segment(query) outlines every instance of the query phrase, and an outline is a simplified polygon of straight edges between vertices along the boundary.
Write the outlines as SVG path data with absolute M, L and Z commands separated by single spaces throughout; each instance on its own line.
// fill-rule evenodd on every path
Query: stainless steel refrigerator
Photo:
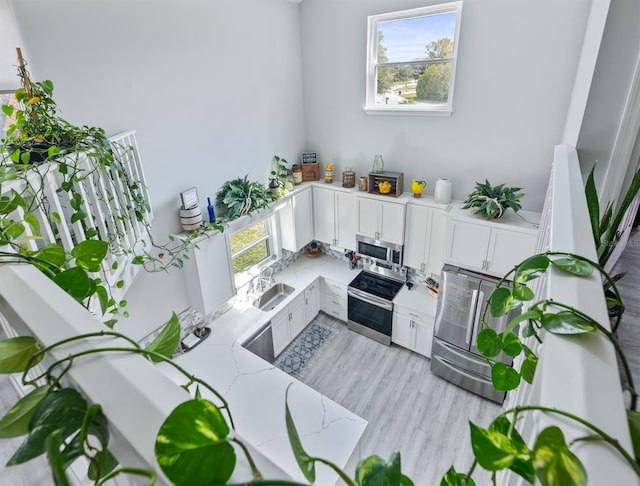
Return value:
M 496 391 L 491 382 L 491 369 L 485 358 L 479 353 L 476 347 L 477 334 L 483 329 L 480 321 L 482 312 L 488 298 L 495 287 L 498 279 L 454 266 L 444 265 L 442 272 L 436 316 L 431 363 L 431 372 L 467 390 L 499 403 L 503 403 L 506 393 L 502 391 Z M 519 310 L 514 310 L 509 314 L 499 318 L 492 318 L 488 311 L 485 319 L 488 325 L 499 333 L 503 331 L 510 320 L 517 314 Z M 495 358 L 511 366 L 512 358 L 502 353 Z

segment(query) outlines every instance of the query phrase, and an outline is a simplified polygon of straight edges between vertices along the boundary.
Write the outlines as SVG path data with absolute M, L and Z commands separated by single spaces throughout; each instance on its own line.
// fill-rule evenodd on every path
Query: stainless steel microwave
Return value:
M 361 235 L 356 235 L 356 252 L 361 256 L 382 264 L 387 265 L 402 267 L 403 263 L 403 245 L 383 241 Z

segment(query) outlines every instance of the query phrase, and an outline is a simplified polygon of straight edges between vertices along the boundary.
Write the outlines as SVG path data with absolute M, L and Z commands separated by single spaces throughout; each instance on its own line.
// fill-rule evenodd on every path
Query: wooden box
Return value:
M 368 182 L 368 193 L 379 194 L 394 197 L 400 196 L 403 192 L 403 173 L 383 171 L 385 172 L 370 172 Z M 380 192 L 379 185 L 384 182 L 388 182 L 391 186 L 389 192 Z
M 303 182 L 312 181 L 320 181 L 320 170 L 319 165 L 317 161 L 317 153 L 313 153 L 303 153 L 301 157 L 302 174 L 302 178 Z

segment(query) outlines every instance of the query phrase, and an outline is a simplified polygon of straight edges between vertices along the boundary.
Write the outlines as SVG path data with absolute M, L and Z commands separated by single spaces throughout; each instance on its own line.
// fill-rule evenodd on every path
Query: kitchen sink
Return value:
M 276 307 L 296 289 L 283 283 L 278 283 L 273 285 L 262 293 L 258 298 L 253 301 L 253 306 L 264 311 L 271 311 Z

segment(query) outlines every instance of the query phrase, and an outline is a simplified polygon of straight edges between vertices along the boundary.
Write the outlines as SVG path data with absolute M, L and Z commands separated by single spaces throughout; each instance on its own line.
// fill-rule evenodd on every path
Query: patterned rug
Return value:
M 338 331 L 320 323 L 316 317 L 289 345 L 279 356 L 275 361 L 275 366 L 292 376 L 298 378 L 305 376 L 331 341 L 336 337 Z

